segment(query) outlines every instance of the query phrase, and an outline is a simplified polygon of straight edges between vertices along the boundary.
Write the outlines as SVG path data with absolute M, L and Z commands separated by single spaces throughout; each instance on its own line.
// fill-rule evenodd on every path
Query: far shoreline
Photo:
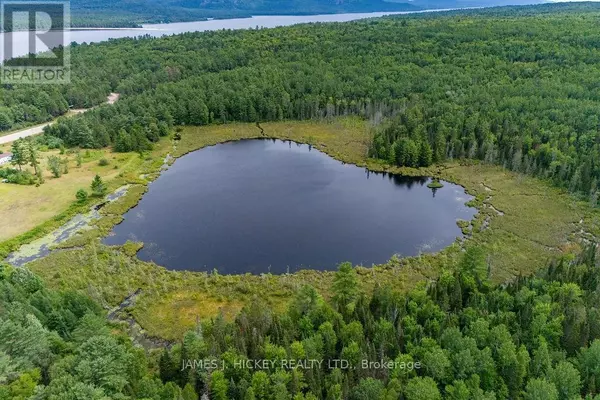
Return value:
M 180 21 L 141 23 L 136 23 L 137 26 L 123 26 L 119 27 L 99 26 L 73 26 L 66 29 L 68 32 L 88 31 L 166 31 L 166 29 L 155 28 L 158 26 L 165 26 L 179 24 L 195 24 L 204 22 L 242 20 L 281 17 L 295 17 L 299 18 L 312 17 L 327 17 L 339 15 L 363 15 L 365 16 L 345 21 L 311 21 L 314 22 L 348 22 L 356 20 L 371 18 L 378 18 L 388 16 L 446 12 L 450 11 L 480 9 L 493 7 L 458 7 L 454 8 L 423 9 L 396 11 L 380 11 L 358 12 L 334 12 L 304 13 L 278 14 L 261 14 L 245 16 L 238 16 L 227 18 L 215 17 L 186 21 Z M 32 30 L 24 30 L 6 31 L 0 31 L 0 34 L 16 32 L 28 32 Z M 250 29 L 248 28 L 229 28 L 232 29 Z M 298 22 L 298 24 L 307 23 L 312 23 L 311 22 Z

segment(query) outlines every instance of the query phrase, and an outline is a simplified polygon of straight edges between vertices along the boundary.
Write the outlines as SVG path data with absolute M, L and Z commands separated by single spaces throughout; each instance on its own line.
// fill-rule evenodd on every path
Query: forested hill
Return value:
M 71 5 L 73 26 L 125 26 L 149 23 L 188 21 L 202 20 L 208 18 L 225 18 L 248 17 L 255 15 L 293 15 L 392 11 L 413 11 L 423 9 L 406 1 L 390 2 L 383 0 L 202 0 L 168 0 L 164 1 L 152 0 L 133 0 L 129 1 L 117 0 L 72 0 Z
M 144 23 L 191 21 L 213 18 L 225 18 L 248 17 L 255 15 L 295 15 L 345 13 L 357 13 L 391 11 L 413 11 L 429 9 L 442 9 L 472 7 L 485 7 L 541 3 L 541 0 L 167 0 L 163 1 L 155 0 L 71 0 L 73 26 L 134 26 Z

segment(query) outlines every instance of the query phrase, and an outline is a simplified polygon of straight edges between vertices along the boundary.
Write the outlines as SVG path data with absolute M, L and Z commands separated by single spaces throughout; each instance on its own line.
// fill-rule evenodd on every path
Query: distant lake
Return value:
M 444 182 L 444 187 L 435 192 L 426 186 L 430 179 L 371 173 L 357 166 L 344 164 L 309 146 L 275 140 L 243 140 L 205 148 L 181 157 L 153 183 L 138 205 L 124 215 L 124 220 L 103 243 L 111 245 L 121 244 L 129 240 L 145 242 L 145 246 L 138 254 L 138 258 L 177 270 L 210 271 L 217 269 L 221 274 L 244 273 L 284 273 L 304 269 L 333 270 L 340 262 L 349 261 L 367 266 L 386 262 L 394 254 L 408 256 L 437 251 L 451 244 L 462 232 L 456 224 L 457 219 L 470 220 L 477 211 L 464 204 L 471 199 L 460 186 Z
M 361 19 L 379 17 L 387 15 L 441 11 L 445 10 L 427 10 L 425 11 L 383 12 L 367 13 L 356 13 L 292 16 L 256 16 L 249 18 L 223 19 L 192 22 L 157 24 L 148 24 L 138 29 L 113 29 L 109 28 L 103 29 L 83 29 L 73 28 L 67 35 L 66 43 L 89 43 L 106 41 L 110 39 L 146 35 L 157 37 L 188 32 L 207 31 L 212 31 L 224 29 L 247 29 L 260 27 L 267 28 L 314 22 L 344 22 Z M 10 33 L 15 51 L 13 53 L 15 57 L 29 54 L 27 32 Z M 0 47 L 0 60 L 6 59 L 1 45 Z M 0 33 L 0 40 L 4 40 L 4 33 Z

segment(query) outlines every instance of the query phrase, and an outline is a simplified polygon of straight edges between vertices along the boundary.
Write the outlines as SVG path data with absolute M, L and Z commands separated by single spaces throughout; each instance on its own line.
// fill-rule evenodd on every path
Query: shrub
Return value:
M 32 185 L 36 183 L 36 178 L 31 172 L 24 170 L 25 171 L 20 171 L 16 169 L 8 168 L 2 168 L 0 171 L 0 179 L 4 180 L 8 183 L 24 185 Z
M 39 145 L 44 146 L 48 149 L 58 149 L 64 146 L 64 144 L 63 140 L 57 137 L 48 135 L 43 135 L 36 137 L 36 139 L 35 139 Z
M 100 159 L 98 164 L 101 166 L 105 166 L 109 165 L 109 161 L 105 158 L 101 158 L 103 159 Z
M 439 179 L 434 178 L 427 186 L 428 188 L 435 189 L 439 189 L 443 187 L 444 186 L 440 181 Z
M 79 189 L 76 194 L 77 201 L 80 203 L 84 203 L 88 198 L 88 194 L 86 190 L 82 189 Z
M 63 171 L 61 167 L 62 167 L 62 163 L 59 157 L 53 155 L 53 156 L 48 157 L 48 168 L 52 173 L 55 178 L 59 178 L 62 175 Z

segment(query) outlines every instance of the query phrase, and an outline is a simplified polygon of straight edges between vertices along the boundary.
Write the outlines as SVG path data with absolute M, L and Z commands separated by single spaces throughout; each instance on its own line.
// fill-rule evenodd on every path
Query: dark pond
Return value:
M 477 211 L 464 205 L 470 198 L 460 186 L 444 182 L 445 186 L 434 193 L 427 186 L 429 179 L 370 173 L 362 168 L 341 163 L 307 145 L 271 140 L 246 140 L 209 147 L 189 154 L 179 159 L 155 181 L 137 206 L 124 215 L 124 220 L 104 242 L 111 245 L 123 243 L 128 240 L 141 241 L 146 244 L 137 257 L 176 270 L 211 271 L 216 268 L 221 274 L 240 273 L 285 273 L 307 268 L 323 270 L 335 269 L 338 263 L 346 261 L 367 266 L 386 262 L 394 253 L 406 256 L 441 250 L 462 234 L 455 220 L 472 218 Z

